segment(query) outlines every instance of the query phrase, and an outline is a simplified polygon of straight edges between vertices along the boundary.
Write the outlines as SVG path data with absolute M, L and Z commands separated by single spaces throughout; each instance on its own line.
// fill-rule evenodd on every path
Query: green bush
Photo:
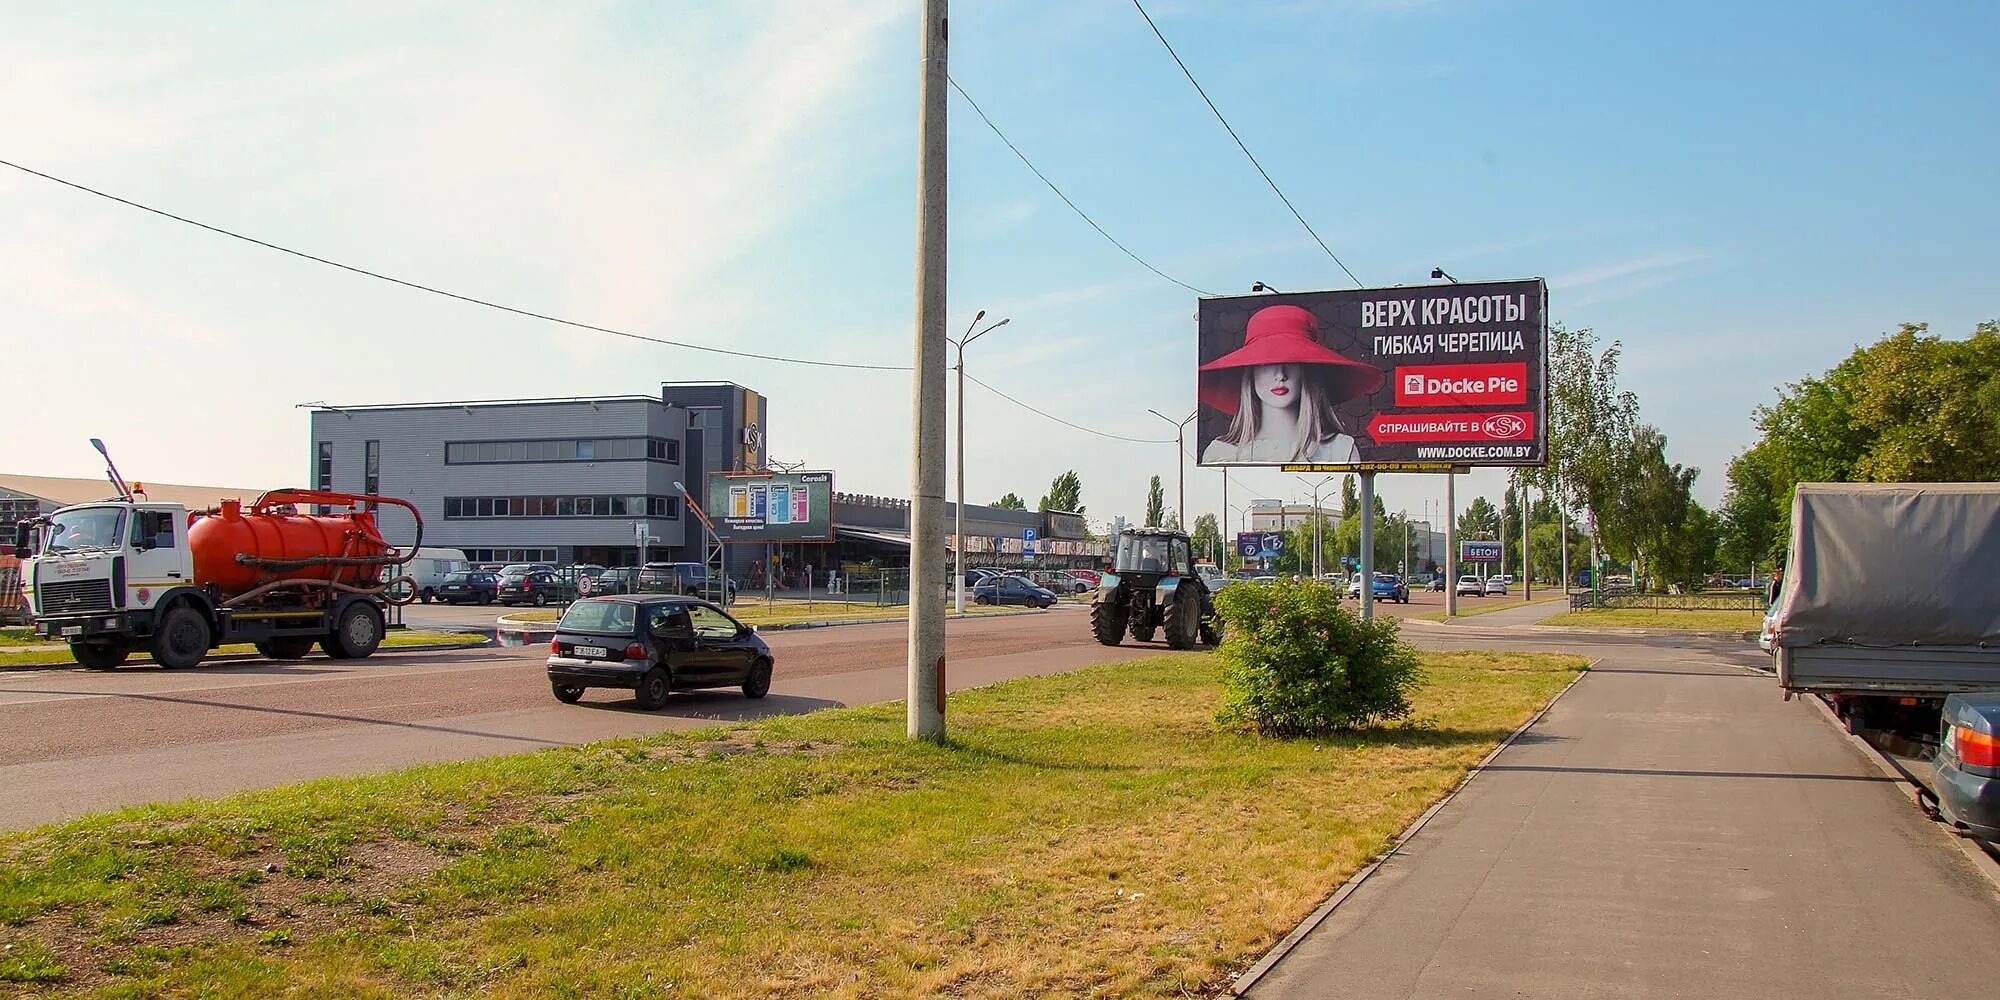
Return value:
M 1383 615 L 1367 622 L 1343 607 L 1336 591 L 1318 581 L 1282 581 L 1268 585 L 1240 584 L 1225 588 L 1216 595 L 1217 612 L 1224 625 L 1224 640 L 1217 653 L 1225 702 L 1218 719 L 1225 724 L 1253 726 L 1260 734 L 1278 737 L 1317 736 L 1407 717 L 1411 712 L 1409 696 L 1423 680 L 1415 649 L 1400 641 L 1397 619 Z

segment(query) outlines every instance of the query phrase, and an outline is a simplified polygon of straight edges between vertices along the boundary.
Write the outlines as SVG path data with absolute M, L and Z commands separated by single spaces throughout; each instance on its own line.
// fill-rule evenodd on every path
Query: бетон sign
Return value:
M 1397 470 L 1479 466 L 1538 466 L 1546 461 L 1546 289 L 1540 278 L 1516 281 L 1210 298 L 1199 300 L 1198 453 L 1201 464 L 1309 466 L 1317 470 Z

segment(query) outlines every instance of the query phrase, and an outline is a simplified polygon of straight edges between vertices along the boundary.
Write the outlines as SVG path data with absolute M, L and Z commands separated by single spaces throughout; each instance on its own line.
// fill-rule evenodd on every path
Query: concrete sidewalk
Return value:
M 1782 702 L 1773 682 L 1690 650 L 1619 645 L 1615 656 L 1583 679 L 1249 991 L 1252 998 L 1563 997 L 1993 997 L 2000 985 L 2000 895 L 1952 841 L 1805 702 Z

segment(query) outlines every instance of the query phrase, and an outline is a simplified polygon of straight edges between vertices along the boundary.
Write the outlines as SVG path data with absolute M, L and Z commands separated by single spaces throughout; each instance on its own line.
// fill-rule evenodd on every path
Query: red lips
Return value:
M 1289 393 L 1289 389 L 1279 385 L 1268 390 L 1271 395 L 1278 396 L 1282 396 Z

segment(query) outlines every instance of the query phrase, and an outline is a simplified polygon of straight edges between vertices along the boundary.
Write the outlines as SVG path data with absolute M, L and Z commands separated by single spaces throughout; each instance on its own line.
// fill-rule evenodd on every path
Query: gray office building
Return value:
M 636 564 L 643 525 L 649 559 L 702 560 L 702 532 L 685 507 L 679 483 L 698 497 L 706 475 L 763 466 L 765 404 L 762 395 L 732 383 L 664 384 L 660 398 L 644 396 L 476 401 L 317 408 L 312 411 L 309 480 L 316 488 L 397 497 L 415 503 L 425 519 L 424 546 L 464 549 L 471 561 Z M 414 526 L 400 510 L 384 508 L 383 526 L 392 541 L 408 542 Z

